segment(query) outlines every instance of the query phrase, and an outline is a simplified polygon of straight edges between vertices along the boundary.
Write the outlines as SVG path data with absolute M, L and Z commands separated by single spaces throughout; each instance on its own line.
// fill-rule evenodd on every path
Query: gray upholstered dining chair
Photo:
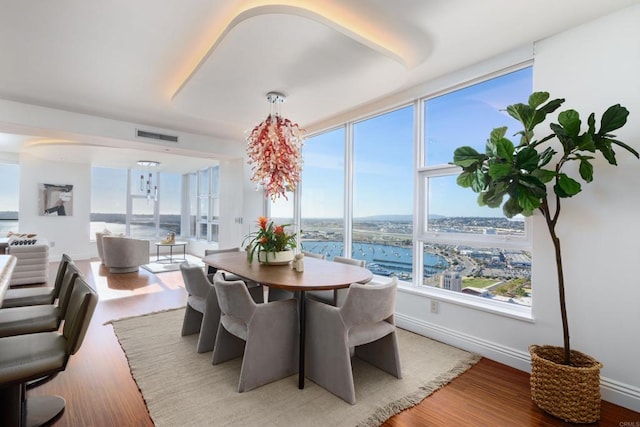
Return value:
M 180 268 L 185 286 L 188 295 L 181 335 L 184 336 L 199 333 L 197 348 L 197 352 L 200 353 L 211 351 L 214 345 L 220 317 L 220 310 L 215 290 L 212 284 L 205 275 L 202 267 L 195 265 L 189 265 L 187 262 L 180 264 Z
M 236 252 L 240 252 L 240 247 L 232 247 L 234 248 L 218 249 L 205 249 L 204 253 L 205 257 L 210 255 L 222 253 Z M 207 268 L 207 277 L 213 284 L 213 280 L 214 274 L 219 270 L 214 267 L 209 265 Z M 238 280 L 239 278 L 231 274 L 229 278 L 225 277 L 226 280 Z M 224 274 L 229 274 L 228 272 Z
M 302 253 L 305 257 L 309 257 L 318 259 L 322 259 L 322 260 L 326 259 L 326 255 L 322 254 L 319 254 L 311 252 L 306 251 L 302 251 Z
M 347 287 L 343 289 L 327 290 L 321 290 L 307 291 L 307 296 L 313 299 L 335 306 L 341 306 L 344 302 L 348 291 Z M 366 266 L 366 261 L 364 260 L 353 259 L 339 256 L 335 256 L 333 261 L 336 262 L 353 265 L 365 268 Z
M 2 304 L 2 308 L 30 306 L 35 305 L 42 305 L 53 304 L 59 296 L 65 272 L 68 264 L 73 262 L 69 255 L 63 254 L 57 270 L 54 286 L 38 287 L 16 288 L 7 290 Z
M 216 365 L 238 357 L 243 356 L 238 387 L 238 392 L 248 391 L 268 383 L 293 375 L 298 369 L 298 323 L 297 301 L 293 299 L 257 304 L 253 301 L 243 281 L 226 281 L 218 274 L 213 281 L 221 311 L 220 323 L 213 352 L 212 364 Z
M 223 271 L 223 276 L 224 280 L 243 280 L 249 289 L 260 286 L 260 285 L 255 282 L 238 276 L 229 272 Z M 236 252 L 240 252 L 240 247 L 232 247 L 234 248 L 218 249 L 205 249 L 204 253 L 205 256 L 222 253 Z M 213 283 L 214 276 L 218 269 L 214 267 L 209 265 L 207 268 L 207 278 Z M 254 300 L 257 293 L 252 293 Z
M 62 397 L 56 396 L 31 397 L 27 399 L 26 392 L 27 382 L 64 371 L 69 358 L 79 350 L 87 330 L 98 300 L 97 294 L 81 277 L 75 276 L 69 301 L 68 315 L 61 331 L 34 333 L 0 338 L 0 398 L 5 405 L 1 417 L 3 425 L 18 426 L 42 425 L 53 419 L 64 409 L 65 401 Z
M 372 285 L 352 284 L 342 307 L 336 307 L 311 299 L 307 300 L 306 313 L 306 335 L 307 377 L 319 385 L 351 404 L 355 404 L 356 400 L 351 360 L 351 348 L 355 356 L 398 378 L 402 378 L 394 317 L 395 302 L 398 279 L 394 277 L 389 283 L 381 285 Z
M 70 297 L 77 277 L 82 275 L 73 263 L 68 263 L 62 281 L 60 293 L 57 305 L 38 305 L 19 307 L 6 308 L 0 309 L 0 337 L 51 331 L 56 331 L 67 314 Z

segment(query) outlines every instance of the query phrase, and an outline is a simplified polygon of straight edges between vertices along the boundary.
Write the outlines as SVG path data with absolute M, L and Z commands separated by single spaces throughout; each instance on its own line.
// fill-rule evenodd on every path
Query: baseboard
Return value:
M 515 349 L 470 335 L 416 318 L 397 313 L 394 316 L 397 326 L 459 348 L 479 354 L 489 359 L 494 360 L 525 372 L 530 372 L 530 356 L 528 352 Z M 623 407 L 640 412 L 640 388 L 601 376 L 601 389 L 602 399 Z

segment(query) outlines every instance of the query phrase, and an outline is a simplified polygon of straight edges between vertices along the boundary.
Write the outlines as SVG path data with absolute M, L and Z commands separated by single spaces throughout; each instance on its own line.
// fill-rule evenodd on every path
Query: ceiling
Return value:
M 234 141 L 243 142 L 247 132 L 270 112 L 266 94 L 274 90 L 287 95 L 281 114 L 307 128 L 432 79 L 546 37 L 579 24 L 636 3 L 640 0 L 545 0 L 527 1 L 497 0 L 283 0 L 278 2 L 255 0 L 113 0 L 100 2 L 79 0 L 0 0 L 0 98 Z M 0 151 L 21 151 L 35 136 L 46 137 L 43 131 L 22 130 L 20 136 L 4 125 L 0 116 Z M 78 155 L 93 162 L 112 163 L 109 154 L 96 155 L 95 149 L 77 150 L 75 145 L 64 156 Z M 184 158 L 177 163 L 185 166 Z

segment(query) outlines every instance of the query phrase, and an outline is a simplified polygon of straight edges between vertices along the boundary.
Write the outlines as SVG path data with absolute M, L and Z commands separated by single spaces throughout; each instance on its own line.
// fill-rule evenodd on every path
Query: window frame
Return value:
M 345 175 L 344 234 L 343 241 L 345 256 L 351 256 L 353 225 L 353 166 L 354 125 L 362 122 L 414 104 L 414 161 L 412 165 L 414 169 L 413 226 L 413 251 L 412 282 L 399 280 L 401 289 L 405 292 L 444 301 L 525 321 L 533 321 L 532 307 L 498 301 L 423 285 L 423 249 L 425 244 L 463 245 L 473 247 L 487 247 L 528 251 L 533 255 L 533 218 L 524 218 L 524 235 L 503 235 L 456 233 L 440 233 L 428 230 L 428 183 L 430 178 L 459 175 L 461 168 L 448 164 L 427 165 L 425 155 L 425 126 L 424 105 L 429 99 L 482 83 L 533 66 L 532 60 L 485 74 L 483 76 L 470 79 L 463 83 L 441 88 L 410 102 L 404 102 L 346 122 L 339 126 L 334 126 L 314 132 L 311 137 L 343 127 L 345 135 Z M 304 183 L 301 184 L 295 198 L 304 197 Z M 385 276 L 374 276 L 374 280 L 386 280 Z M 295 221 L 300 224 L 300 215 L 297 211 Z M 473 193 L 469 190 L 469 197 L 474 197 Z

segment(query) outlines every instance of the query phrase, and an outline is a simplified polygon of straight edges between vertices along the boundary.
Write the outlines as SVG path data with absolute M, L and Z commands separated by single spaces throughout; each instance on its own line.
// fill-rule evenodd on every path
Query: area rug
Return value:
M 194 265 L 205 266 L 201 259 L 195 256 L 189 254 L 185 255 L 185 259 L 182 259 L 182 254 L 178 255 L 174 255 L 174 257 L 169 263 L 167 259 L 163 260 L 162 256 L 161 254 L 160 261 L 162 262 L 152 262 L 148 264 L 143 265 L 140 267 L 153 273 L 159 273 L 179 270 L 179 265 L 186 260 L 190 264 Z M 151 258 L 155 260 L 155 255 Z
M 184 309 L 177 309 L 142 316 L 112 321 L 113 327 L 128 360 L 132 374 L 144 398 L 151 416 L 156 426 L 328 426 L 378 426 L 391 416 L 415 404 L 462 373 L 479 360 L 479 356 L 400 329 L 398 333 L 403 376 L 400 380 L 356 358 L 353 367 L 357 404 L 350 405 L 307 379 L 303 391 L 297 388 L 297 374 L 244 393 L 237 393 L 241 357 L 214 367 L 211 363 L 212 352 L 196 354 L 197 334 L 181 338 L 180 333 Z

